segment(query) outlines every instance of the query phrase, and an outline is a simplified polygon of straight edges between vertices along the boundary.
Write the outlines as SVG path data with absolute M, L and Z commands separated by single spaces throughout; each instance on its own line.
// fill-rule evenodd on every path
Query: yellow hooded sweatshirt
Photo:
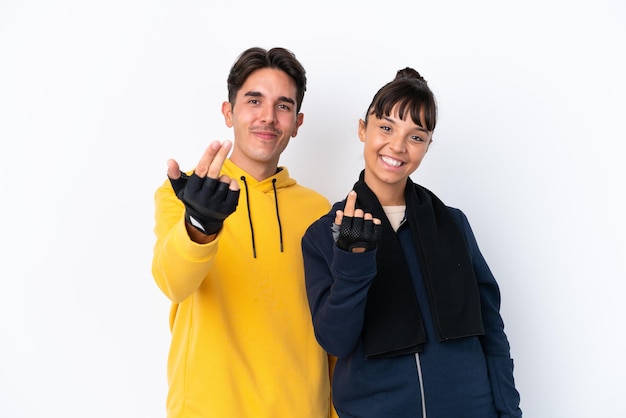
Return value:
M 331 209 L 328 200 L 320 194 L 297 183 L 284 167 L 272 177 L 259 182 L 227 159 L 222 173 L 238 180 L 241 190 L 237 210 L 227 218 L 215 241 L 202 245 L 189 240 L 184 223 L 184 208 L 167 179 L 155 194 L 155 243 L 152 270 L 157 285 L 172 302 L 170 321 L 172 337 L 168 363 L 169 391 L 166 404 L 168 418 L 322 418 L 335 415 L 330 399 L 329 359 L 315 339 L 306 295 L 301 245 L 301 239 L 307 226 Z

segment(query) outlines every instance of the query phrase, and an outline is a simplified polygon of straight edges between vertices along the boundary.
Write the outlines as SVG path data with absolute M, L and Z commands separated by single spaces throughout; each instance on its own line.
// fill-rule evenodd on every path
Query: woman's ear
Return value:
M 365 135 L 367 126 L 364 120 L 363 119 L 359 119 L 358 128 L 358 135 L 361 142 L 365 142 Z

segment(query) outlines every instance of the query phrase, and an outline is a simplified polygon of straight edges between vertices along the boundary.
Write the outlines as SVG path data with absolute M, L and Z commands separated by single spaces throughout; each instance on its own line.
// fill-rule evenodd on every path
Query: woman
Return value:
M 428 150 L 437 119 L 436 101 L 426 81 L 412 67 L 398 71 L 396 78 L 378 91 L 358 127 L 358 136 L 364 144 L 365 168 L 345 200 L 336 203 L 329 213 L 310 226 L 302 240 L 308 297 L 316 336 L 322 347 L 337 358 L 333 378 L 333 401 L 340 417 L 385 417 L 462 418 L 521 417 L 518 392 L 515 387 L 510 349 L 499 310 L 500 296 L 498 285 L 481 254 L 466 217 L 460 210 L 446 206 L 430 191 L 412 182 L 409 176 L 417 169 Z

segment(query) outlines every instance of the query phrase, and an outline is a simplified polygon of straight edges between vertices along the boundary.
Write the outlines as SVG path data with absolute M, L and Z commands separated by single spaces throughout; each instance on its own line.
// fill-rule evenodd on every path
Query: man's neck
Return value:
M 260 182 L 276 174 L 278 170 L 277 164 L 266 164 L 249 161 L 247 160 L 241 161 L 238 159 L 233 159 L 231 155 L 230 160 L 236 165 L 243 170 L 250 174 L 256 181 Z

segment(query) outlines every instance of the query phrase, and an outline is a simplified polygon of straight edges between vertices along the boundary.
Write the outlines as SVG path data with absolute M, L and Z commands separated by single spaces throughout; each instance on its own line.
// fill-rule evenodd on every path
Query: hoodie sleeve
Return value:
M 513 371 L 513 361 L 510 356 L 510 347 L 508 339 L 504 331 L 504 323 L 500 313 L 501 294 L 497 282 L 481 253 L 468 220 L 464 213 L 457 209 L 451 209 L 453 216 L 459 225 L 464 235 L 468 248 L 479 287 L 481 302 L 481 308 L 485 333 L 481 338 L 481 342 L 486 359 L 495 405 L 500 418 L 517 418 L 522 417 L 522 412 L 519 406 L 520 396 L 515 386 Z
M 331 231 L 332 219 L 327 215 L 309 227 L 302 240 L 302 248 L 304 261 L 306 288 L 316 337 L 321 346 L 329 353 L 339 358 L 348 356 L 355 348 L 359 340 L 363 324 L 365 304 L 369 287 L 376 273 L 376 250 L 363 253 L 351 253 L 338 248 L 333 240 Z
M 184 205 L 176 196 L 168 179 L 155 191 L 155 223 L 154 232 L 156 236 L 156 242 L 153 249 L 152 272 L 154 278 L 161 291 L 174 303 L 179 303 L 196 291 L 206 276 L 218 247 L 218 239 L 208 244 L 199 244 L 192 241 L 187 234 L 184 218 Z

